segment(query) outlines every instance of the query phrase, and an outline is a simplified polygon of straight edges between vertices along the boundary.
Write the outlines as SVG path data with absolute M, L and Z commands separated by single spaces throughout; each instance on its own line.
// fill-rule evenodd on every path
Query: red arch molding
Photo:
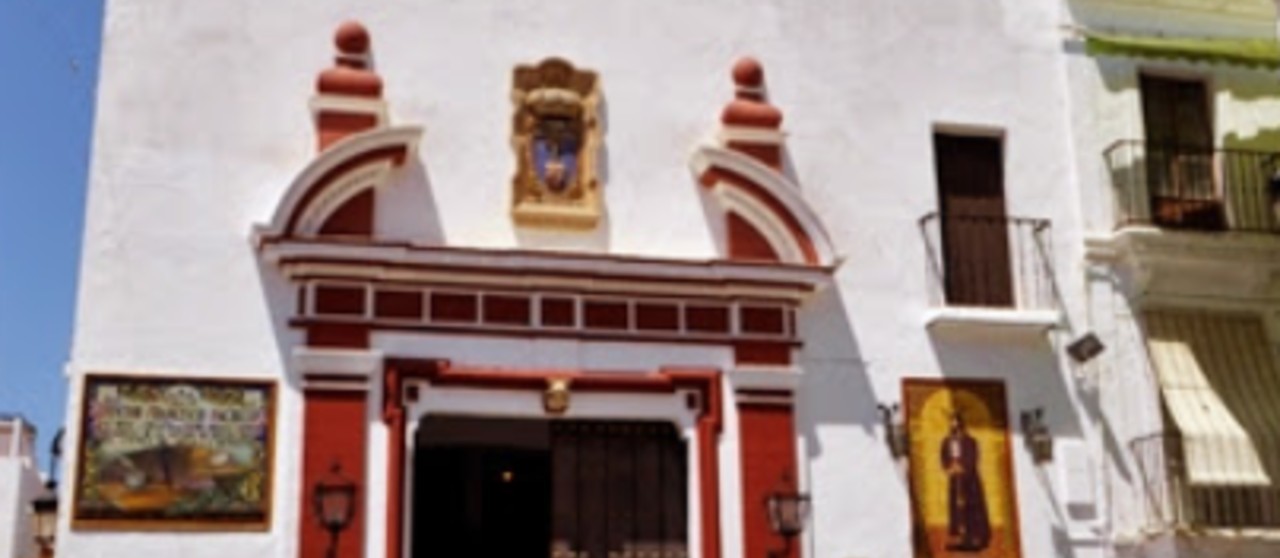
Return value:
M 402 145 L 395 145 L 364 152 L 354 156 L 325 173 L 305 193 L 289 216 L 284 232 L 285 236 L 295 235 L 298 222 L 315 198 L 333 182 L 353 169 L 370 162 L 378 160 L 390 160 L 394 165 L 399 166 L 404 164 L 407 154 L 407 148 Z
M 764 188 L 747 178 L 736 172 L 720 167 L 713 166 L 699 177 L 699 182 L 705 187 L 709 188 L 722 181 L 731 186 L 737 188 L 765 205 L 774 214 L 775 218 L 783 223 L 801 250 L 807 264 L 816 266 L 823 265 L 815 247 L 814 242 L 794 214 Z

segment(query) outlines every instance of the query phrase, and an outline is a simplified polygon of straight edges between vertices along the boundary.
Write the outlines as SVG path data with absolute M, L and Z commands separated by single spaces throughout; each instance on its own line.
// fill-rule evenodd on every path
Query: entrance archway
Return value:
M 414 558 L 467 555 L 572 558 L 623 556 L 651 556 L 682 558 L 688 555 L 688 449 L 673 424 L 657 421 L 502 419 L 431 415 L 423 418 L 416 433 L 413 472 L 411 551 Z

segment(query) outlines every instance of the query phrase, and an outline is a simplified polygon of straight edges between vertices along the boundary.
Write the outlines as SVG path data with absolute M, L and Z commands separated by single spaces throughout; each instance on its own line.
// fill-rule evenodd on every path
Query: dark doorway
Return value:
M 1203 81 L 1142 75 L 1141 80 L 1141 93 L 1146 141 L 1145 145 L 1147 184 L 1151 197 L 1152 218 L 1156 224 L 1169 227 L 1219 230 L 1225 227 L 1223 205 L 1216 186 L 1213 130 L 1208 93 Z
M 545 556 L 549 538 L 550 514 L 550 455 L 544 423 L 494 420 L 447 419 L 443 420 L 424 420 L 419 430 L 414 476 L 413 557 L 453 557 L 457 556 L 528 557 Z
M 673 425 L 661 422 L 491 419 L 429 416 L 421 421 L 416 441 L 411 552 L 414 558 L 469 556 L 518 558 L 641 555 L 679 557 L 687 555 L 687 497 L 686 448 Z
M 1001 138 L 935 134 L 934 142 L 939 194 L 946 298 L 948 305 L 996 307 L 1009 307 L 1014 305 L 1011 262 L 1009 242 L 1010 224 L 1006 214 L 1003 172 L 1002 143 Z

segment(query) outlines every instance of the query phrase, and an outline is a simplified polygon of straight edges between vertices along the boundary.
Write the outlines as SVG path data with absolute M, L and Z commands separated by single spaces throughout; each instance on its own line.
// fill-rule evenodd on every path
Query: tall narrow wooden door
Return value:
M 940 212 L 946 298 L 949 305 L 997 307 L 1014 306 L 1014 298 L 1009 240 L 1010 228 L 1006 213 L 1003 173 L 1002 142 L 999 138 L 936 134 L 934 143 L 940 202 Z
M 1214 142 L 1208 95 L 1204 82 L 1196 80 L 1176 79 L 1144 75 L 1141 79 L 1141 88 L 1144 125 L 1146 134 L 1145 161 L 1153 222 L 1164 226 L 1207 229 L 1222 229 L 1225 225 L 1222 201 L 1215 182 Z

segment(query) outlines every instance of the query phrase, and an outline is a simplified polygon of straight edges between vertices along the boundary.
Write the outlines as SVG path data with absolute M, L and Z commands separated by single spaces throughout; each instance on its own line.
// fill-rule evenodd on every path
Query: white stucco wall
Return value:
M 714 258 L 714 243 L 688 163 L 696 145 L 712 132 L 733 90 L 727 73 L 735 57 L 751 53 L 764 61 L 771 100 L 786 113 L 790 169 L 830 232 L 843 262 L 835 284 L 804 311 L 797 435 L 816 510 L 804 540 L 808 556 L 838 558 L 910 556 L 910 508 L 905 474 L 883 446 L 875 404 L 900 400 L 903 377 L 1000 378 L 1006 381 L 1024 556 L 1101 556 L 1094 541 L 1100 507 L 1085 515 L 1067 513 L 1063 461 L 1037 467 L 1024 450 L 1016 422 L 1020 411 L 1043 406 L 1055 436 L 1067 447 L 1099 448 L 1076 380 L 1059 347 L 1074 331 L 1044 335 L 1026 331 L 930 332 L 923 325 L 929 298 L 926 255 L 916 219 L 938 208 L 931 136 L 936 128 L 979 130 L 1004 137 L 1006 189 L 1010 215 L 1052 219 L 1053 268 L 1069 319 L 1083 320 L 1079 219 L 1058 3 L 1051 0 L 804 1 L 622 2 L 427 2 L 369 5 L 322 0 L 268 6 L 246 0 L 179 4 L 111 0 L 108 4 L 74 349 L 67 440 L 76 440 L 81 373 L 104 370 L 283 379 L 298 334 L 282 325 L 294 298 L 274 269 L 261 268 L 248 239 L 253 224 L 267 221 L 285 187 L 314 154 L 308 101 L 316 74 L 331 63 L 330 32 L 342 19 L 358 17 L 369 27 L 393 122 L 427 127 L 415 167 L 381 204 L 409 223 L 383 230 L 436 229 L 450 246 L 538 247 L 554 240 L 618 254 Z M 607 221 L 588 243 L 514 231 L 507 215 L 513 161 L 509 143 L 511 69 L 556 54 L 600 73 L 605 100 Z M 298 452 L 277 450 L 274 521 L 269 532 L 246 534 L 69 532 L 64 524 L 60 551 L 69 556 L 293 556 L 297 553 Z M 611 346 L 448 345 L 458 360 L 478 364 L 546 362 L 595 366 L 643 362 L 730 365 L 728 352 L 628 353 Z M 741 555 L 740 509 L 735 501 L 736 419 L 730 412 L 722 445 L 725 557 Z M 285 383 L 279 398 L 277 437 L 286 445 L 300 439 L 299 396 Z M 423 339 L 379 334 L 374 344 L 383 351 L 437 356 Z M 428 196 L 403 194 L 409 182 L 428 187 Z M 375 429 L 369 441 L 377 448 L 384 434 Z
M 41 491 L 41 481 L 34 458 L 30 455 L 28 446 L 26 456 L 15 451 L 11 453 L 9 448 L 3 448 L 0 452 L 0 557 L 9 558 L 27 558 L 34 555 L 36 549 L 30 507 L 31 502 Z

